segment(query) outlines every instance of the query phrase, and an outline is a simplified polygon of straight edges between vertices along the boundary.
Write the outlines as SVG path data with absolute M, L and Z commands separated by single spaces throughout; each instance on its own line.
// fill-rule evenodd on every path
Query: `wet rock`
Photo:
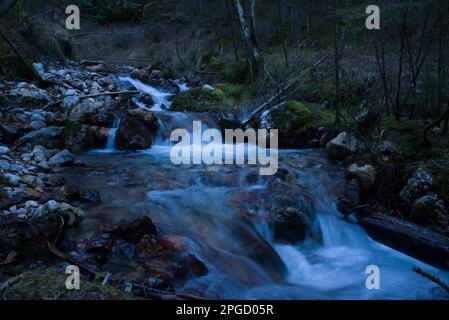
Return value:
M 148 128 L 154 132 L 157 130 L 158 126 L 157 119 L 154 114 L 150 111 L 145 109 L 139 108 L 135 109 L 128 110 L 128 114 L 129 116 L 138 120 L 145 124 Z
M 51 165 L 59 166 L 63 166 L 70 165 L 74 160 L 74 156 L 69 150 L 65 149 L 55 155 L 50 158 L 48 162 Z
M 162 247 L 165 250 L 178 253 L 185 252 L 188 248 L 189 246 L 186 238 L 179 236 L 162 236 L 158 238 L 159 243 Z
M 173 285 L 173 280 L 168 273 L 160 271 L 152 270 L 146 279 L 146 283 L 145 284 L 150 287 L 155 289 L 167 291 L 172 291 L 174 290 Z
M 41 145 L 47 148 L 59 148 L 63 145 L 64 131 L 64 127 L 47 127 L 37 130 L 33 131 L 27 134 L 19 139 L 19 144 L 26 144 L 28 143 L 32 145 Z
M 136 247 L 134 244 L 128 243 L 122 243 L 118 245 L 118 248 L 121 254 L 125 255 L 126 257 L 130 259 L 134 257 L 136 254 Z
M 350 154 L 357 153 L 363 149 L 361 144 L 353 135 L 346 132 L 342 132 L 335 138 L 328 142 L 326 146 L 326 149 L 329 156 L 334 159 L 343 159 Z
M 145 216 L 134 220 L 122 219 L 118 224 L 113 226 L 109 226 L 105 231 L 110 233 L 129 242 L 136 244 L 140 242 L 140 241 L 144 235 L 157 235 L 158 231 L 153 223 L 150 218 Z
M 162 251 L 162 247 L 159 244 L 159 242 L 155 236 L 150 236 L 149 234 L 145 234 L 137 245 L 136 248 L 136 253 L 140 256 L 142 257 L 149 256 L 156 254 L 158 252 Z
M 86 243 L 85 247 L 86 251 L 103 254 L 111 252 L 115 242 L 115 239 L 111 234 L 107 233 L 103 233 L 103 234 L 92 236 Z
M 62 195 L 67 201 L 71 201 L 78 200 L 79 198 L 79 193 L 77 189 L 72 186 L 68 185 L 63 185 L 60 190 Z
M 192 254 L 187 254 L 187 255 L 183 257 L 182 261 L 179 264 L 180 268 L 175 272 L 176 277 L 183 278 L 188 278 L 189 276 L 193 276 L 198 277 L 206 275 L 209 271 L 205 264 L 194 255 Z
M 116 145 L 117 149 L 122 150 L 135 150 L 146 149 L 150 147 L 152 143 L 152 133 L 150 129 L 142 122 L 138 120 L 131 117 L 125 117 L 121 122 L 119 127 L 116 133 Z
M 430 193 L 416 200 L 413 204 L 410 215 L 411 220 L 419 224 L 424 225 L 439 225 L 443 227 L 447 225 L 448 220 L 447 215 L 447 210 L 444 204 L 444 201 L 439 199 L 439 197 L 434 193 Z
M 77 130 L 70 130 L 66 131 L 65 146 L 74 152 L 78 152 L 89 149 L 97 145 L 96 142 L 94 133 L 89 125 L 83 125 Z
M 82 190 L 80 191 L 79 192 L 79 200 L 83 202 L 93 203 L 97 203 L 101 202 L 101 198 L 99 192 L 98 192 L 94 190 Z
M 308 229 L 311 223 L 308 217 L 297 208 L 287 207 L 288 208 L 283 208 L 276 211 L 273 218 L 272 224 L 274 232 L 274 239 L 277 241 L 293 244 L 305 240 L 308 232 Z
M 354 163 L 348 167 L 346 171 L 346 175 L 348 179 L 356 179 L 360 181 L 361 187 L 365 190 L 369 190 L 374 184 L 376 177 L 376 171 L 374 167 L 370 165 L 366 165 L 360 166 L 358 164 Z
M 433 180 L 431 175 L 423 168 L 419 168 L 414 172 L 413 176 L 409 179 L 404 187 L 400 192 L 399 197 L 406 203 L 410 205 L 414 202 L 413 201 L 423 196 L 431 190 Z
M 353 212 L 354 208 L 360 205 L 360 200 L 361 188 L 359 180 L 355 179 L 347 181 L 347 182 L 342 188 L 338 197 L 337 204 L 337 208 L 342 214 L 347 215 Z
M 3 188 L 6 199 L 8 200 L 10 204 L 14 204 L 23 202 L 27 200 L 35 200 L 40 198 L 41 194 L 37 191 L 31 188 L 13 187 L 5 187 L 7 188 Z
M 389 156 L 395 154 L 397 151 L 396 145 L 388 141 L 384 141 L 378 145 L 378 149 L 380 153 L 386 156 Z

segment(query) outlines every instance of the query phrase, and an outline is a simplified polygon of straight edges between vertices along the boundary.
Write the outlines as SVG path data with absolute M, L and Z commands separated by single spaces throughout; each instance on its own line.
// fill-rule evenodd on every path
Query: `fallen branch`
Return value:
M 95 278 L 102 280 L 103 284 L 110 283 L 119 283 L 128 280 L 124 279 L 120 281 L 114 278 L 113 278 L 111 274 L 107 272 L 105 276 L 101 279 L 100 274 L 91 267 L 87 265 L 75 258 L 64 253 L 58 249 L 57 249 L 55 245 L 47 241 L 47 247 L 50 253 L 72 265 L 78 266 L 79 268 Z M 184 293 L 178 293 L 159 290 L 137 283 L 133 281 L 128 281 L 132 286 L 138 289 L 143 290 L 144 296 L 151 299 L 166 300 L 174 300 L 178 298 L 182 299 L 195 300 L 208 300 L 208 299 Z
M 413 269 L 413 271 L 428 279 L 437 284 L 447 291 L 449 294 L 449 285 L 434 275 L 425 271 L 420 268 L 416 266 L 414 266 Z
M 124 90 L 122 91 L 106 92 L 98 93 L 94 94 L 84 95 L 79 96 L 80 99 L 90 98 L 94 97 L 110 95 L 111 96 L 122 94 L 135 94 L 140 92 L 137 90 Z M 48 103 L 43 109 L 44 110 L 59 104 L 64 100 L 64 98 L 53 102 Z M 67 96 L 71 96 L 73 95 L 69 95 Z
M 299 74 L 295 73 L 282 82 L 277 88 L 277 93 L 273 95 L 266 101 L 249 114 L 242 122 L 242 126 L 246 126 L 248 124 L 268 107 L 273 106 L 273 102 L 275 101 L 279 102 L 275 105 L 278 105 L 290 95 L 297 90 L 297 88 L 292 91 L 288 92 L 288 90 L 310 72 L 314 71 L 321 63 L 327 59 L 327 55 L 320 59 L 311 66 L 306 68 L 299 72 Z M 279 92 L 287 92 L 286 94 L 279 98 Z

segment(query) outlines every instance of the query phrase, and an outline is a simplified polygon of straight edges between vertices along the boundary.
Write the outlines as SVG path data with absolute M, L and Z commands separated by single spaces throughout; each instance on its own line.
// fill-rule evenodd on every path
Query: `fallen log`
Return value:
M 449 294 L 449 285 L 434 275 L 428 272 L 427 272 L 416 266 L 414 266 L 413 269 L 413 271 L 428 279 L 437 284 L 447 291 Z
M 359 223 L 366 231 L 370 237 L 377 241 L 394 249 L 402 252 L 412 257 L 427 263 L 440 269 L 449 270 L 449 238 L 408 221 L 403 220 L 379 213 L 370 213 L 359 219 Z

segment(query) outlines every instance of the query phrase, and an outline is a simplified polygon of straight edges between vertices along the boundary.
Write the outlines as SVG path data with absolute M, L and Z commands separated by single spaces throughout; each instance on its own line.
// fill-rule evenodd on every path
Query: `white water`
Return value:
M 120 77 L 119 79 L 122 81 L 127 81 L 131 83 L 137 90 L 148 94 L 153 98 L 154 104 L 150 108 L 150 110 L 155 111 L 161 111 L 170 109 L 171 103 L 170 98 L 172 94 L 159 90 L 149 85 L 147 85 L 138 80 L 134 79 L 130 77 Z M 137 104 L 141 107 L 145 105 L 141 105 Z
M 361 227 L 341 219 L 336 206 L 335 187 L 343 182 L 344 174 L 341 169 L 328 164 L 322 153 L 311 150 L 279 150 L 280 164 L 293 172 L 301 186 L 313 196 L 316 208 L 315 214 L 322 240 L 309 239 L 297 245 L 286 245 L 273 242 L 272 232 L 265 223 L 261 222 L 253 229 L 243 221 L 240 215 L 230 204 L 231 195 L 251 187 L 262 191 L 269 186 L 265 183 L 249 186 L 242 182 L 250 169 L 245 166 L 199 166 L 176 167 L 171 164 L 169 158 L 172 143 L 166 137 L 175 128 L 184 128 L 191 132 L 191 120 L 198 120 L 197 115 L 168 112 L 158 112 L 160 130 L 152 148 L 141 152 L 146 165 L 142 167 L 142 175 L 160 179 L 178 187 L 148 191 L 146 206 L 150 207 L 151 217 L 163 230 L 189 238 L 193 252 L 205 262 L 210 271 L 208 275 L 190 280 L 182 291 L 202 289 L 204 294 L 212 297 L 258 299 L 421 299 L 445 297 L 438 286 L 414 273 L 411 268 L 416 265 L 444 279 L 448 279 L 448 274 L 371 240 Z M 249 254 L 255 246 L 265 246 L 258 237 L 262 237 L 278 254 L 287 268 L 287 273 L 283 281 L 273 279 L 270 274 L 271 267 L 250 258 Z M 161 105 L 169 105 L 169 95 L 125 76 L 122 80 L 130 81 L 137 89 L 152 95 L 155 103 L 151 110 L 162 111 Z M 364 272 L 370 264 L 380 267 L 380 290 L 368 290 L 364 284 L 368 275 Z M 201 152 L 201 145 L 192 145 L 193 152 Z M 113 150 L 112 138 L 107 148 Z M 222 181 L 235 181 L 231 186 Z M 262 216 L 267 212 L 258 212 Z M 210 182 L 203 177 L 210 177 Z

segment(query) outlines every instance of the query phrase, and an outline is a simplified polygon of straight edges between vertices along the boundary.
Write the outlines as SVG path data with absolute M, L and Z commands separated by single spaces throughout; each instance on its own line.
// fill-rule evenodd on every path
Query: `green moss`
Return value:
M 50 300 L 118 300 L 129 299 L 128 295 L 109 285 L 103 286 L 99 283 L 91 282 L 81 279 L 79 290 L 67 290 L 65 284 L 67 275 L 62 270 L 58 272 L 57 270 L 40 267 L 32 271 L 24 272 L 20 281 L 13 285 L 4 292 L 4 298 L 10 300 L 43 300 L 41 299 Z

